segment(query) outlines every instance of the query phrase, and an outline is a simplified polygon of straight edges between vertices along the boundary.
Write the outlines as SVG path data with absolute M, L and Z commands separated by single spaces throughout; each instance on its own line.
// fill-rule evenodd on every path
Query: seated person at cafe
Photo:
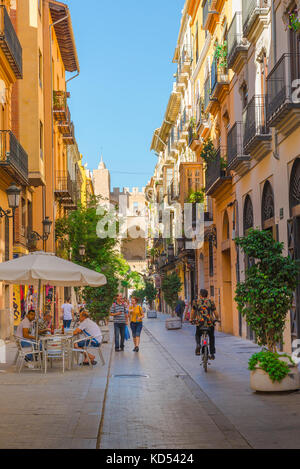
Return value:
M 35 318 L 35 311 L 31 309 L 27 314 L 25 317 L 17 327 L 16 336 L 17 337 L 21 339 L 26 339 L 27 341 L 27 342 L 24 341 L 21 342 L 22 347 L 31 347 L 31 345 L 28 341 L 36 341 L 36 338 L 30 334 Z
M 50 313 L 45 313 L 43 319 L 39 319 L 38 321 L 38 325 L 39 335 L 44 335 L 51 331 L 51 329 L 52 317 Z
M 31 335 L 31 330 L 34 324 L 35 316 L 35 311 L 31 309 L 27 314 L 25 317 L 18 326 L 17 329 L 16 333 L 16 337 L 25 340 L 21 340 L 21 344 L 22 348 L 31 347 L 33 346 L 32 342 L 35 342 L 36 338 L 35 337 Z M 30 361 L 34 360 L 32 355 L 28 355 L 25 360 Z
M 89 317 L 88 312 L 84 311 L 80 313 L 79 319 L 80 323 L 78 328 L 74 331 L 73 335 L 85 334 L 87 337 L 91 336 L 94 338 L 91 340 L 87 338 L 75 344 L 75 348 L 83 348 L 86 346 L 99 347 L 102 341 L 102 335 L 100 327 L 93 321 Z M 95 356 L 84 351 L 85 357 L 83 365 L 89 365 L 88 357 L 93 365 L 96 365 Z

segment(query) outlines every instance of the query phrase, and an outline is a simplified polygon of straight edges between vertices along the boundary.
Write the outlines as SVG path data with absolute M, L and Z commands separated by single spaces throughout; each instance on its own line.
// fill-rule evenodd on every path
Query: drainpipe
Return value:
M 53 201 L 53 215 L 52 213 L 53 221 L 53 236 L 54 252 L 55 250 L 55 192 L 54 194 L 55 188 L 55 168 L 54 159 L 55 155 L 54 150 L 54 121 L 53 114 L 54 109 L 53 86 L 53 78 L 52 55 L 52 42 L 51 29 L 58 24 L 66 20 L 69 16 L 69 11 L 68 14 L 62 18 L 51 24 L 50 23 L 49 29 L 50 51 L 50 60 L 51 82 L 51 109 L 52 131 L 52 175 L 53 195 L 52 193 Z
M 276 64 L 277 60 L 277 35 L 276 18 L 276 14 L 274 2 L 272 0 L 271 5 L 271 13 L 272 17 L 271 21 L 272 27 L 272 33 L 273 55 L 274 65 Z M 275 145 L 275 149 L 273 153 L 274 158 L 278 160 L 281 158 L 279 158 L 278 147 L 278 134 L 276 129 L 274 133 Z
M 79 71 L 76 73 L 77 74 L 67 80 L 66 83 L 66 84 L 73 80 L 79 76 L 80 72 Z

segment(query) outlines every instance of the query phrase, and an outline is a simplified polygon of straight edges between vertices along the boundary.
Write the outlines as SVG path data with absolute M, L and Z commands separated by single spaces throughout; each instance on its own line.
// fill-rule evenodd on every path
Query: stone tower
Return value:
M 93 178 L 95 194 L 97 196 L 101 196 L 104 200 L 105 201 L 109 202 L 110 198 L 111 187 L 110 177 L 110 173 L 105 164 L 103 160 L 103 156 L 101 154 L 101 160 L 97 169 L 93 171 Z

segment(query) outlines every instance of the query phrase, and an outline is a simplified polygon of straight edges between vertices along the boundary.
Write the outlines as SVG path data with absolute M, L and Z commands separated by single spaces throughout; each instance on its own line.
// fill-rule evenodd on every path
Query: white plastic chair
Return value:
M 15 364 L 18 369 L 18 365 L 20 374 L 26 361 L 26 357 L 33 356 L 33 358 L 37 358 L 37 362 L 40 366 L 37 368 L 32 368 L 32 370 L 39 370 L 43 371 L 42 362 L 42 358 L 41 360 L 42 353 L 40 350 L 40 346 L 39 342 L 35 342 L 28 339 L 20 338 L 15 336 L 14 338 L 17 346 L 17 354 L 15 360 Z M 22 342 L 28 343 L 31 347 L 22 347 Z M 33 364 L 36 362 L 27 362 Z
M 45 349 L 45 355 L 44 359 L 45 365 L 45 373 L 47 373 L 47 363 L 48 359 L 50 360 L 51 364 L 51 369 L 53 366 L 53 360 L 62 360 L 62 364 L 63 374 L 65 371 L 65 364 L 66 350 L 65 339 L 60 338 L 56 338 L 55 335 L 47 340 L 47 343 Z
M 81 338 L 79 338 L 75 340 L 73 340 L 73 344 L 72 351 L 73 355 L 77 353 L 77 363 L 79 363 L 78 358 L 80 357 L 79 353 L 83 357 L 85 352 L 86 353 L 88 358 L 89 366 L 92 366 L 88 353 L 88 348 L 92 348 L 93 350 L 97 349 L 98 351 L 99 357 L 101 361 L 103 366 L 105 365 L 105 361 L 102 353 L 101 346 L 101 342 L 99 346 L 95 347 L 94 347 L 90 345 L 93 339 L 98 340 L 96 337 L 92 336 L 81 335 Z M 73 346 L 78 343 L 84 341 L 82 340 L 86 341 L 86 344 L 84 348 L 76 348 Z

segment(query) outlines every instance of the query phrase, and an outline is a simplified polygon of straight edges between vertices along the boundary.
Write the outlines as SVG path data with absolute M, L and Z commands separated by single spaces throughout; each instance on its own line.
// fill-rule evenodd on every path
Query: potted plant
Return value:
M 219 66 L 225 69 L 227 69 L 228 65 L 227 61 L 228 51 L 227 41 L 224 41 L 224 43 L 220 44 L 217 43 L 215 46 L 215 51 L 214 56 L 216 61 Z
M 179 295 L 178 297 L 180 291 L 182 287 L 182 283 L 177 273 L 175 271 L 169 275 L 165 276 L 162 282 L 162 293 L 163 291 L 165 301 L 172 311 L 171 318 L 166 320 L 166 329 L 178 329 L 182 328 L 182 324 L 180 319 L 175 317 L 175 308 L 178 301 Z
M 223 156 L 225 157 L 220 157 L 220 167 L 221 173 L 224 177 L 225 176 L 228 165 L 227 161 L 227 157 Z
M 203 204 L 205 200 L 205 192 L 203 189 L 199 191 L 192 191 L 189 195 L 188 199 L 187 200 L 188 203 L 197 204 Z
M 216 160 L 217 152 L 211 139 L 212 138 L 208 138 L 204 144 L 201 151 L 200 156 L 206 163 L 207 164 L 212 162 Z
M 288 257 L 283 256 L 283 244 L 275 241 L 270 232 L 250 229 L 246 237 L 236 239 L 236 243 L 252 261 L 251 266 L 247 271 L 245 280 L 237 285 L 235 300 L 242 315 L 255 334 L 257 342 L 263 349 L 260 353 L 253 355 L 249 362 L 249 368 L 251 372 L 251 386 L 253 390 L 266 392 L 273 391 L 285 391 L 299 388 L 299 376 L 298 369 L 289 356 L 278 353 L 278 344 L 282 344 L 286 318 L 292 305 L 293 297 L 297 284 L 299 269 L 297 262 Z
M 291 31 L 298 32 L 300 31 L 300 26 L 299 13 L 297 9 L 293 10 L 288 13 L 288 21 L 287 28 L 291 30 Z
M 153 307 L 153 303 L 156 298 L 157 294 L 157 290 L 154 285 L 152 281 L 146 281 L 145 284 L 144 293 L 144 297 L 147 301 L 150 309 L 148 310 L 147 315 L 148 318 L 157 318 L 157 312 Z

